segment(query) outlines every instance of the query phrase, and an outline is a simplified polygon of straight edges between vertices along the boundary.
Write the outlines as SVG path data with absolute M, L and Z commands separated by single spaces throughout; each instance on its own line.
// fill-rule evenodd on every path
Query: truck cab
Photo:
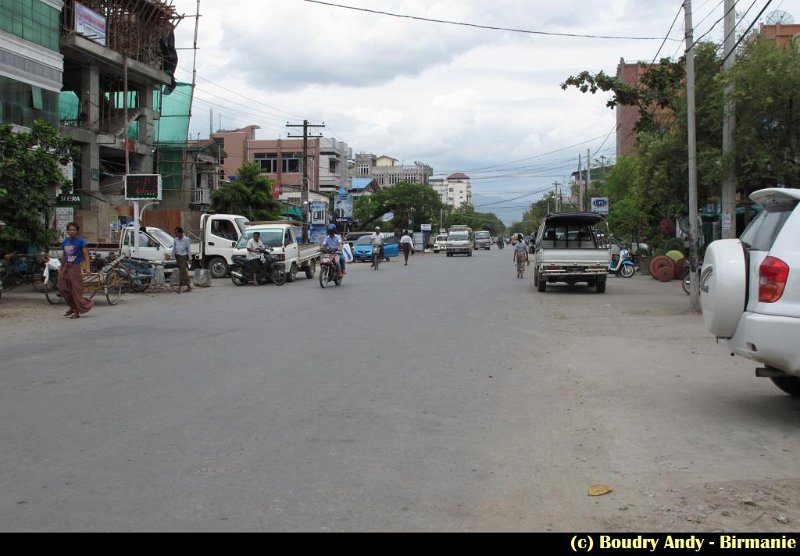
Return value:
M 489 231 L 481 230 L 474 232 L 474 250 L 481 249 L 490 250 L 491 246 L 493 242 Z
M 208 213 L 201 215 L 201 228 L 200 247 L 198 256 L 203 267 L 209 269 L 211 276 L 215 278 L 221 278 L 227 275 L 229 266 L 232 262 L 232 256 L 248 222 L 245 216 L 230 214 L 216 214 Z

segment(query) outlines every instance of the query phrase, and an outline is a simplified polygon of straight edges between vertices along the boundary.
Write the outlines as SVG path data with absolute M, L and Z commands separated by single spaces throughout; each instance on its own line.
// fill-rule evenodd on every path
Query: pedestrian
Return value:
M 62 243 L 62 249 L 61 268 L 58 275 L 58 286 L 59 292 L 70 308 L 64 315 L 76 320 L 82 314 L 89 312 L 94 306 L 93 300 L 83 298 L 83 274 L 82 265 L 89 262 L 89 253 L 85 239 L 78 235 L 80 226 L 75 222 L 69 222 L 67 226 L 67 236 Z
M 518 234 L 514 250 L 513 258 L 516 264 L 517 276 L 518 279 L 524 278 L 525 267 L 529 262 L 527 246 L 524 241 L 522 234 Z
M 372 247 L 373 253 L 373 257 L 372 268 L 376 270 L 378 268 L 376 264 L 383 256 L 383 249 L 384 239 L 380 227 L 375 226 L 375 231 L 371 234 L 370 241 Z
M 408 230 L 404 230 L 400 242 L 402 248 L 405 261 L 404 266 L 408 266 L 408 259 L 412 249 L 413 249 L 413 240 L 409 234 Z
M 184 235 L 184 231 L 182 227 L 175 227 L 175 236 L 171 252 L 177 262 L 179 274 L 179 281 L 177 293 L 181 293 L 181 287 L 186 285 L 186 292 L 191 292 L 191 284 L 188 272 L 188 263 L 191 257 L 191 249 L 189 239 Z

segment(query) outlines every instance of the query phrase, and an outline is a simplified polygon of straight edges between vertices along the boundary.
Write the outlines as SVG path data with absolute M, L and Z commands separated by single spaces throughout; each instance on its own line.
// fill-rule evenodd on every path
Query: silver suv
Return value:
M 755 192 L 749 197 L 764 209 L 744 231 L 740 239 L 714 241 L 707 249 L 700 278 L 701 300 L 704 322 L 710 332 L 726 342 L 732 353 L 761 363 L 765 366 L 756 370 L 756 376 L 768 377 L 782 390 L 795 397 L 800 397 L 800 285 L 800 189 L 771 188 Z

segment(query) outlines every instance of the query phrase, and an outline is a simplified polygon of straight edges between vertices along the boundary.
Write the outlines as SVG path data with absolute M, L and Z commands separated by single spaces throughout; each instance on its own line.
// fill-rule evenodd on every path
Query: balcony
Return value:
M 191 191 L 191 199 L 190 204 L 193 206 L 205 206 L 210 205 L 211 190 L 204 188 L 196 188 Z

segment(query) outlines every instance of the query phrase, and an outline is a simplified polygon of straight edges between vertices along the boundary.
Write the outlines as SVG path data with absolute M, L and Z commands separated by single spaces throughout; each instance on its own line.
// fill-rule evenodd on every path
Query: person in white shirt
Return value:
M 376 227 L 375 230 L 371 236 L 370 242 L 373 248 L 373 261 L 375 260 L 376 257 L 383 257 L 383 247 L 384 239 L 380 229 L 380 227 Z M 374 261 L 372 267 L 375 268 Z
M 405 261 L 404 266 L 407 266 L 408 262 L 409 255 L 413 247 L 413 239 L 409 234 L 408 230 L 404 230 L 403 235 L 400 240 L 401 245 Z
M 247 245 L 247 260 L 252 265 L 253 271 L 253 285 L 258 286 L 257 277 L 261 264 L 261 252 L 265 250 L 265 245 L 260 241 L 260 232 L 254 232 L 252 238 L 249 239 Z

